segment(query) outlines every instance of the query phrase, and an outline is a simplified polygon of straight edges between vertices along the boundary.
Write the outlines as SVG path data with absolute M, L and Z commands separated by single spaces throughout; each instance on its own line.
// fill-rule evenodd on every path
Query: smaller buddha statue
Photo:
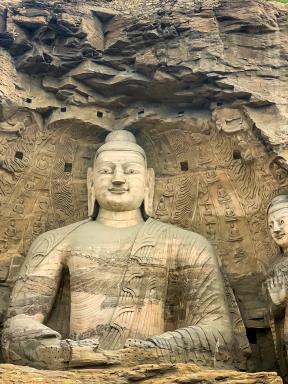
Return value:
M 281 194 L 273 199 L 268 209 L 268 225 L 273 239 L 279 247 L 279 255 L 269 268 L 268 273 L 268 277 L 265 283 L 269 298 L 269 320 L 274 339 L 275 349 L 277 359 L 279 362 L 279 368 L 282 376 L 284 377 L 288 375 L 288 361 L 287 354 L 288 350 L 287 327 L 287 308 L 288 268 L 288 194 Z

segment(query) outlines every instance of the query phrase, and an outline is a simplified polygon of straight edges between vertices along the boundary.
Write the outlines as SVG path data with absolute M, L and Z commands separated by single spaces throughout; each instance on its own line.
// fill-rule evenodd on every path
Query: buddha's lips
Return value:
M 110 188 L 108 189 L 110 193 L 111 192 L 117 194 L 122 194 L 128 191 L 128 189 L 126 188 L 118 188 L 112 187 L 114 188 Z
M 277 233 L 279 234 L 274 234 L 274 238 L 278 239 L 282 239 L 285 235 L 285 233 Z

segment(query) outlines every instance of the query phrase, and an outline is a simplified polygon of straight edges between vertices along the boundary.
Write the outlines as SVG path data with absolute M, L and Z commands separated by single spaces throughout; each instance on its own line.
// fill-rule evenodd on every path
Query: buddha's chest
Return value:
M 153 249 L 138 250 L 134 255 L 131 248 L 127 243 L 122 249 L 93 247 L 81 250 L 77 249 L 70 250 L 67 259 L 67 265 L 69 269 L 70 277 L 70 284 L 71 292 L 75 294 L 83 292 L 93 295 L 98 295 L 115 298 L 115 303 L 109 299 L 112 307 L 120 297 L 125 296 L 127 303 L 139 303 L 145 300 L 165 300 L 168 277 L 167 259 L 158 258 Z
M 80 254 L 72 250 L 68 263 L 70 274 L 71 304 L 71 336 L 80 338 L 97 337 L 100 341 L 101 347 L 115 349 L 122 347 L 133 328 L 133 323 L 137 329 L 133 331 L 137 337 L 144 338 L 150 335 L 163 332 L 164 315 L 163 310 L 166 297 L 168 278 L 168 271 L 166 263 L 152 262 L 150 257 L 140 258 L 130 253 L 117 251 L 105 253 L 90 249 Z M 152 311 L 155 315 L 155 323 L 146 327 L 140 326 L 140 319 L 145 318 Z M 117 335 L 117 344 L 114 335 L 115 331 Z M 119 334 L 119 329 L 125 330 Z

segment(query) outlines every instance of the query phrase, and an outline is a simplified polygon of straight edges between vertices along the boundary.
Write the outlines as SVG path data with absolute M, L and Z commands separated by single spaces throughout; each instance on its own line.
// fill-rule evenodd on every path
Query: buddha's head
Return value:
M 88 170 L 88 186 L 89 200 L 88 204 L 89 216 L 95 218 L 99 207 L 114 212 L 132 211 L 145 206 L 146 215 L 151 215 L 154 186 L 154 173 L 152 169 L 147 169 L 147 164 L 145 152 L 140 146 L 136 144 L 136 139 L 132 133 L 124 130 L 110 132 L 106 138 L 105 142 L 98 150 L 95 157 L 93 167 Z
M 273 239 L 277 245 L 284 249 L 288 249 L 288 194 L 281 194 L 273 199 L 268 209 L 268 225 Z

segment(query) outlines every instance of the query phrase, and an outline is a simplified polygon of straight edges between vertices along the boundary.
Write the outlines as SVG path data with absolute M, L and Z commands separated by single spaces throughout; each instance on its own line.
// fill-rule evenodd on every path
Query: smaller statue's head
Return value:
M 130 132 L 121 130 L 111 132 L 107 136 L 105 142 L 98 150 L 95 157 L 93 167 L 88 169 L 88 177 L 87 181 L 89 198 L 88 205 L 89 216 L 95 218 L 99 207 L 114 212 L 132 211 L 142 207 L 147 216 L 151 216 L 154 187 L 154 173 L 152 169 L 147 169 L 147 164 L 145 152 L 136 142 L 134 135 Z
M 268 211 L 268 225 L 273 239 L 277 245 L 284 249 L 288 249 L 288 194 L 281 194 L 273 199 L 269 206 Z

